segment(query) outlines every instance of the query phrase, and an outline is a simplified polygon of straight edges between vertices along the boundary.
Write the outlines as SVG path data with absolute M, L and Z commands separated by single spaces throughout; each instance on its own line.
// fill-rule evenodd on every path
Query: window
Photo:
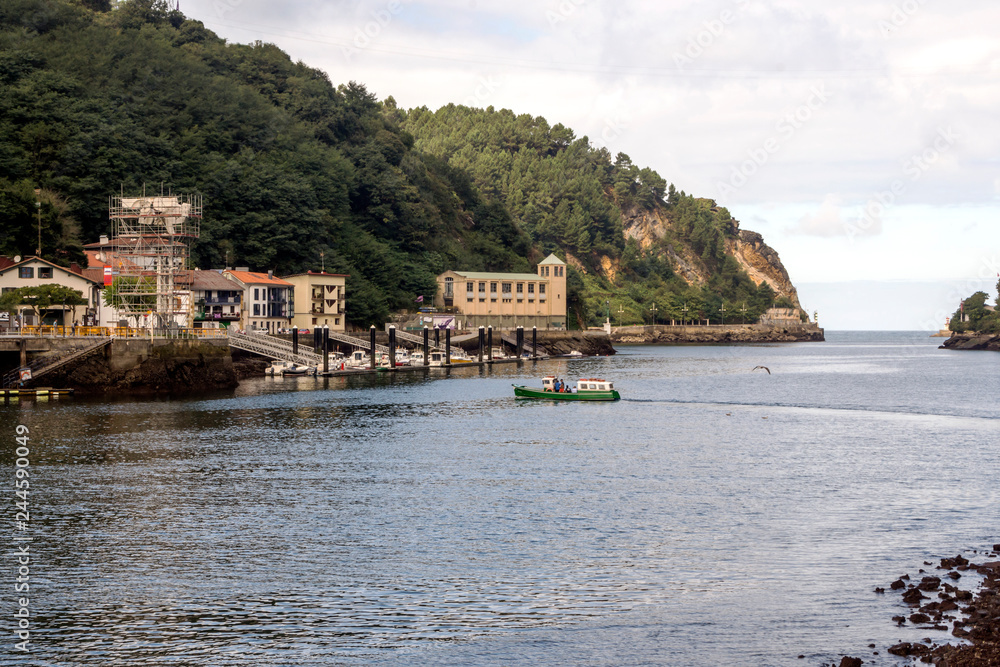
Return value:
M 516 287 L 516 291 L 520 296 L 523 292 L 524 284 L 522 283 L 517 283 Z
M 534 289 L 535 285 L 533 283 L 529 283 L 531 284 L 528 284 L 528 292 L 529 296 L 534 294 Z
M 7 293 L 15 291 L 18 288 L 8 287 L 4 287 L 0 293 L 6 294 Z
M 339 325 L 340 323 L 340 318 L 338 317 L 339 318 L 335 318 L 335 325 Z
M 490 285 L 490 291 L 492 298 L 496 298 L 497 287 L 497 283 L 495 282 L 491 282 Z
M 259 288 L 254 288 L 254 300 L 259 300 L 260 298 L 259 292 Z
M 34 278 L 34 267 L 19 267 L 19 278 L 24 279 L 30 279 Z
M 453 298 L 454 294 L 454 279 L 450 277 L 445 277 L 444 294 L 444 298 Z
M 478 290 L 481 296 L 485 296 L 486 288 L 486 283 L 484 282 L 480 282 L 479 285 L 479 290 Z
M 512 283 L 508 282 L 501 283 L 501 290 L 505 298 L 509 298 L 511 294 L 512 288 Z
M 38 274 L 39 279 L 52 279 L 53 275 L 53 269 L 50 267 L 39 267 Z
M 256 316 L 260 316 L 260 304 L 255 303 L 253 306 L 253 315 Z
M 468 282 L 466 283 L 467 291 L 467 296 L 471 296 L 473 294 L 474 290 L 474 282 Z

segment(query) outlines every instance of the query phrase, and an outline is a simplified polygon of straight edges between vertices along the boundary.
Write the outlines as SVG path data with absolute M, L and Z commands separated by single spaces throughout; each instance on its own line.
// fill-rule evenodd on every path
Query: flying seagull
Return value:
M 759 369 L 763 369 L 767 371 L 769 375 L 771 374 L 770 369 L 765 366 L 758 365 L 753 368 L 752 371 L 758 370 Z

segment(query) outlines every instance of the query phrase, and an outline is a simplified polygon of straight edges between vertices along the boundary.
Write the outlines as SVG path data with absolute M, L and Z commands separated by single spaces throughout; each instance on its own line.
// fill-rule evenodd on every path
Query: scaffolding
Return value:
M 191 242 L 199 237 L 202 214 L 202 195 L 169 195 L 149 196 L 144 195 L 140 197 L 111 196 L 109 200 L 109 217 L 113 224 L 111 258 L 114 292 L 113 304 L 120 316 L 133 317 L 152 315 L 152 326 L 165 327 L 179 314 L 184 313 L 184 302 L 176 285 L 178 274 L 187 268 Z

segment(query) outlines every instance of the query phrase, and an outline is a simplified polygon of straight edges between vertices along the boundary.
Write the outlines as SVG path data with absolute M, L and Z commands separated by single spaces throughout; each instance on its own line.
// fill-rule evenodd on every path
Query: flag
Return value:
M 422 294 L 415 299 L 416 302 L 423 302 L 424 298 Z

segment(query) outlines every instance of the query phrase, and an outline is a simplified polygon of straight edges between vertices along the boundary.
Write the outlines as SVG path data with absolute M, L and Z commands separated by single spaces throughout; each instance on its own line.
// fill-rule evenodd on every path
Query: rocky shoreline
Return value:
M 953 333 L 940 347 L 940 349 L 967 350 L 979 350 L 1000 351 L 1000 335 L 981 334 L 969 333 Z
M 946 632 L 950 629 L 952 636 L 969 643 L 958 645 L 940 642 L 927 638 L 920 642 L 902 642 L 886 649 L 890 654 L 941 667 L 989 667 L 1000 665 L 1000 559 L 1000 544 L 995 544 L 990 552 L 975 553 L 975 557 L 988 559 L 978 564 L 960 555 L 950 558 L 942 558 L 939 563 L 925 562 L 924 566 L 934 566 L 932 573 L 920 568 L 915 577 L 905 574 L 889 585 L 889 590 L 901 593 L 901 603 L 910 607 L 910 613 L 892 616 L 892 620 L 901 626 L 907 623 L 929 631 Z M 970 574 L 982 575 L 982 580 L 976 592 L 959 587 L 959 583 Z M 861 658 L 845 657 L 841 665 L 863 665 Z M 887 591 L 882 587 L 874 589 L 879 595 Z

